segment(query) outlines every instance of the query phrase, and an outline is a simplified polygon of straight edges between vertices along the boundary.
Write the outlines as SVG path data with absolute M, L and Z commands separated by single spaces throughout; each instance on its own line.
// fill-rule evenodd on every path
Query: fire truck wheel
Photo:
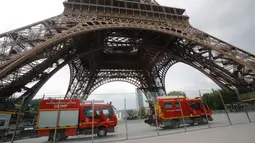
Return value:
M 199 124 L 201 125 L 209 123 L 208 122 L 207 120 L 206 117 L 201 117 Z
M 202 121 L 203 121 L 204 124 L 207 124 L 208 122 L 206 118 L 207 117 L 203 117 Z
M 58 141 L 64 140 L 68 138 L 68 136 L 65 136 L 65 135 L 64 131 L 57 131 L 56 133 L 55 140 Z M 53 129 L 50 133 L 49 138 L 49 140 L 53 140 L 54 138 L 54 132 Z
M 20 139 L 20 135 L 18 133 L 15 138 L 15 139 L 19 140 Z
M 55 138 L 56 141 L 60 141 L 61 139 L 61 132 L 57 132 Z
M 69 136 L 64 136 L 62 140 L 66 140 L 68 137 Z
M 64 135 L 64 132 L 62 132 L 58 131 L 57 133 L 56 131 L 56 135 L 55 139 L 56 141 L 60 141 L 66 139 Z M 54 132 L 52 137 L 54 138 Z
M 179 126 L 179 125 L 178 121 L 174 120 L 173 119 L 171 123 L 173 128 L 178 128 Z
M 107 129 L 105 127 L 101 127 L 98 129 L 97 136 L 100 137 L 105 137 L 107 134 Z

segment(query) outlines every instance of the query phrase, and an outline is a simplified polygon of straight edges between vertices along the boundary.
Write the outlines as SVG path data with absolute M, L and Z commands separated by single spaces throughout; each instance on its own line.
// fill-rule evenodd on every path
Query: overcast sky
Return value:
M 253 53 L 255 52 L 254 44 L 255 40 L 255 20 L 254 16 L 255 10 L 255 0 L 158 0 L 159 4 L 174 7 L 185 8 L 187 13 L 190 17 L 190 23 L 195 27 L 212 35 L 239 47 Z M 62 2 L 65 0 L 2 0 L 0 3 L 0 33 L 1 33 L 45 19 L 60 14 L 63 10 Z M 218 86 L 205 76 L 198 71 L 186 65 L 180 63 L 175 65 L 168 71 L 166 79 L 166 87 L 167 91 L 178 90 L 188 91 L 189 95 L 187 96 L 193 96 L 198 95 L 198 89 L 202 90 L 202 92 L 206 92 L 213 88 L 219 88 Z M 114 82 L 103 85 L 90 95 L 90 99 L 103 99 L 107 102 L 112 101 L 117 108 L 122 109 L 123 107 L 123 97 L 127 96 L 128 108 L 135 108 L 135 87 L 131 84 L 120 82 Z M 49 80 L 39 92 L 37 98 L 46 93 L 46 96 L 61 95 L 65 94 L 69 80 L 69 71 L 68 67 L 63 67 L 54 77 Z M 118 93 L 127 93 L 125 94 L 116 94 Z

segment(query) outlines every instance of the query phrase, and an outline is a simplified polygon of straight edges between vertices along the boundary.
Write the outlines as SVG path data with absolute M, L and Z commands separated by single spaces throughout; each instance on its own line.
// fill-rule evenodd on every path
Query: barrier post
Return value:
M 126 114 L 124 115 L 125 117 L 124 118 L 126 131 L 126 138 L 128 141 L 128 132 L 127 119 L 127 115 L 126 102 L 126 97 L 125 95 L 124 102 L 124 109 Z
M 220 91 L 219 90 L 219 95 L 221 100 L 224 107 L 225 112 L 229 121 L 230 125 L 232 125 L 232 123 L 227 110 L 226 106 L 222 97 L 222 95 Z M 214 90 L 212 88 L 212 90 L 214 94 Z
M 157 112 L 156 107 L 157 109 L 156 105 L 157 99 L 157 93 L 156 96 L 154 96 L 152 95 L 154 99 L 152 100 L 154 100 L 153 103 L 155 115 L 156 127 L 158 137 L 159 135 L 158 122 L 157 116 Z
M 255 97 L 255 91 L 253 86 L 252 88 L 253 92 L 253 93 Z
M 92 105 L 92 143 L 94 142 L 94 111 L 95 113 L 94 106 L 95 100 L 93 98 Z
M 11 143 L 13 143 L 14 142 L 17 130 L 20 118 L 21 112 L 23 110 L 25 98 L 28 96 L 24 96 L 26 97 L 23 97 L 22 102 L 22 104 L 18 113 L 18 115 L 15 126 L 14 133 L 13 132 Z
M 200 89 L 199 91 L 199 95 L 201 99 L 201 101 L 204 111 L 206 118 L 209 129 L 210 127 L 209 122 L 207 114 L 207 110 L 206 110 L 204 101 L 201 95 Z
M 58 110 L 56 122 L 56 126 L 54 132 L 53 142 L 55 143 L 56 141 L 56 137 L 57 129 L 59 125 L 60 115 L 60 107 L 61 95 L 59 98 L 58 106 Z
M 238 90 L 236 90 L 236 93 L 240 102 L 241 102 L 242 108 L 246 115 L 250 123 L 252 123 L 252 122 L 248 113 L 246 109 L 247 108 L 243 106 L 243 102 L 242 101 Z
M 178 100 L 180 107 L 182 118 L 184 126 L 185 132 L 187 131 L 186 126 L 186 125 L 183 112 L 182 107 L 179 96 L 178 94 Z
M 255 90 L 253 86 L 252 88 L 254 96 L 255 98 Z M 252 106 L 251 110 L 253 113 L 254 108 Z

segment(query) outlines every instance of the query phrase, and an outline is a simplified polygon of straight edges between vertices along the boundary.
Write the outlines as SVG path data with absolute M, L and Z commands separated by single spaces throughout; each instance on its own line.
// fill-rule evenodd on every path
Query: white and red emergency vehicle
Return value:
M 200 98 L 186 98 L 183 96 L 176 97 L 172 96 L 166 96 L 164 97 L 159 97 L 154 101 L 149 101 L 150 113 L 148 117 L 144 122 L 152 126 L 156 126 L 156 116 L 157 118 L 158 126 L 164 128 L 176 128 L 180 126 L 178 125 L 183 125 L 183 116 L 185 120 L 185 124 L 189 124 L 193 125 L 194 123 L 203 124 L 207 124 L 207 117 L 209 121 L 213 121 L 211 110 L 205 102 L 203 107 Z M 155 113 L 156 110 L 156 115 Z
M 55 129 L 57 129 L 56 136 L 55 140 L 64 140 L 68 138 L 68 136 L 76 136 L 80 134 L 92 134 L 92 124 L 93 118 L 92 120 L 93 111 L 92 104 L 88 103 L 82 103 L 81 100 L 67 100 L 50 99 L 46 100 L 42 100 L 40 104 L 36 123 L 35 127 L 38 136 L 49 136 L 49 139 L 53 139 Z M 117 124 L 117 118 L 115 113 L 114 108 L 111 104 L 94 104 L 94 132 L 98 137 L 106 136 L 108 132 L 114 132 Z

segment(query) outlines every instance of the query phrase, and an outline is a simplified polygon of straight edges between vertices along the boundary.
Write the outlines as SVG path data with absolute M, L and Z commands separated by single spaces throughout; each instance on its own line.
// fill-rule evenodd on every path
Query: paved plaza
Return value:
M 222 113 L 220 114 L 213 114 L 214 121 L 209 123 L 210 128 L 206 125 L 202 125 L 186 126 L 186 133 L 184 126 L 177 129 L 161 129 L 157 132 L 156 127 L 152 127 L 146 124 L 145 124 L 143 120 L 129 120 L 127 124 L 127 130 L 126 130 L 124 121 L 119 121 L 117 128 L 117 132 L 113 134 L 110 134 L 106 137 L 102 138 L 94 137 L 94 143 L 116 142 L 137 143 L 142 142 L 151 143 L 158 142 L 156 143 L 170 141 L 176 143 L 181 143 L 189 141 L 196 143 L 255 143 L 255 137 L 254 135 L 255 131 L 255 124 L 251 124 L 248 119 L 245 113 L 230 113 L 229 115 L 233 126 L 231 126 L 226 115 Z M 77 143 L 88 142 L 92 142 L 91 136 L 80 135 L 77 137 L 70 137 L 66 140 L 60 142 Z M 15 141 L 15 143 L 47 143 L 47 137 L 39 137 L 41 138 L 24 139 Z M 255 122 L 255 112 L 249 113 L 251 120 Z
M 230 126 L 215 128 L 204 130 L 198 130 L 198 131 L 182 133 L 156 137 L 152 138 L 140 139 L 137 140 L 123 141 L 123 143 L 170 143 L 168 142 L 175 143 L 254 143 L 255 141 L 255 135 L 254 137 L 255 129 L 255 124 L 244 124 L 240 125 Z

